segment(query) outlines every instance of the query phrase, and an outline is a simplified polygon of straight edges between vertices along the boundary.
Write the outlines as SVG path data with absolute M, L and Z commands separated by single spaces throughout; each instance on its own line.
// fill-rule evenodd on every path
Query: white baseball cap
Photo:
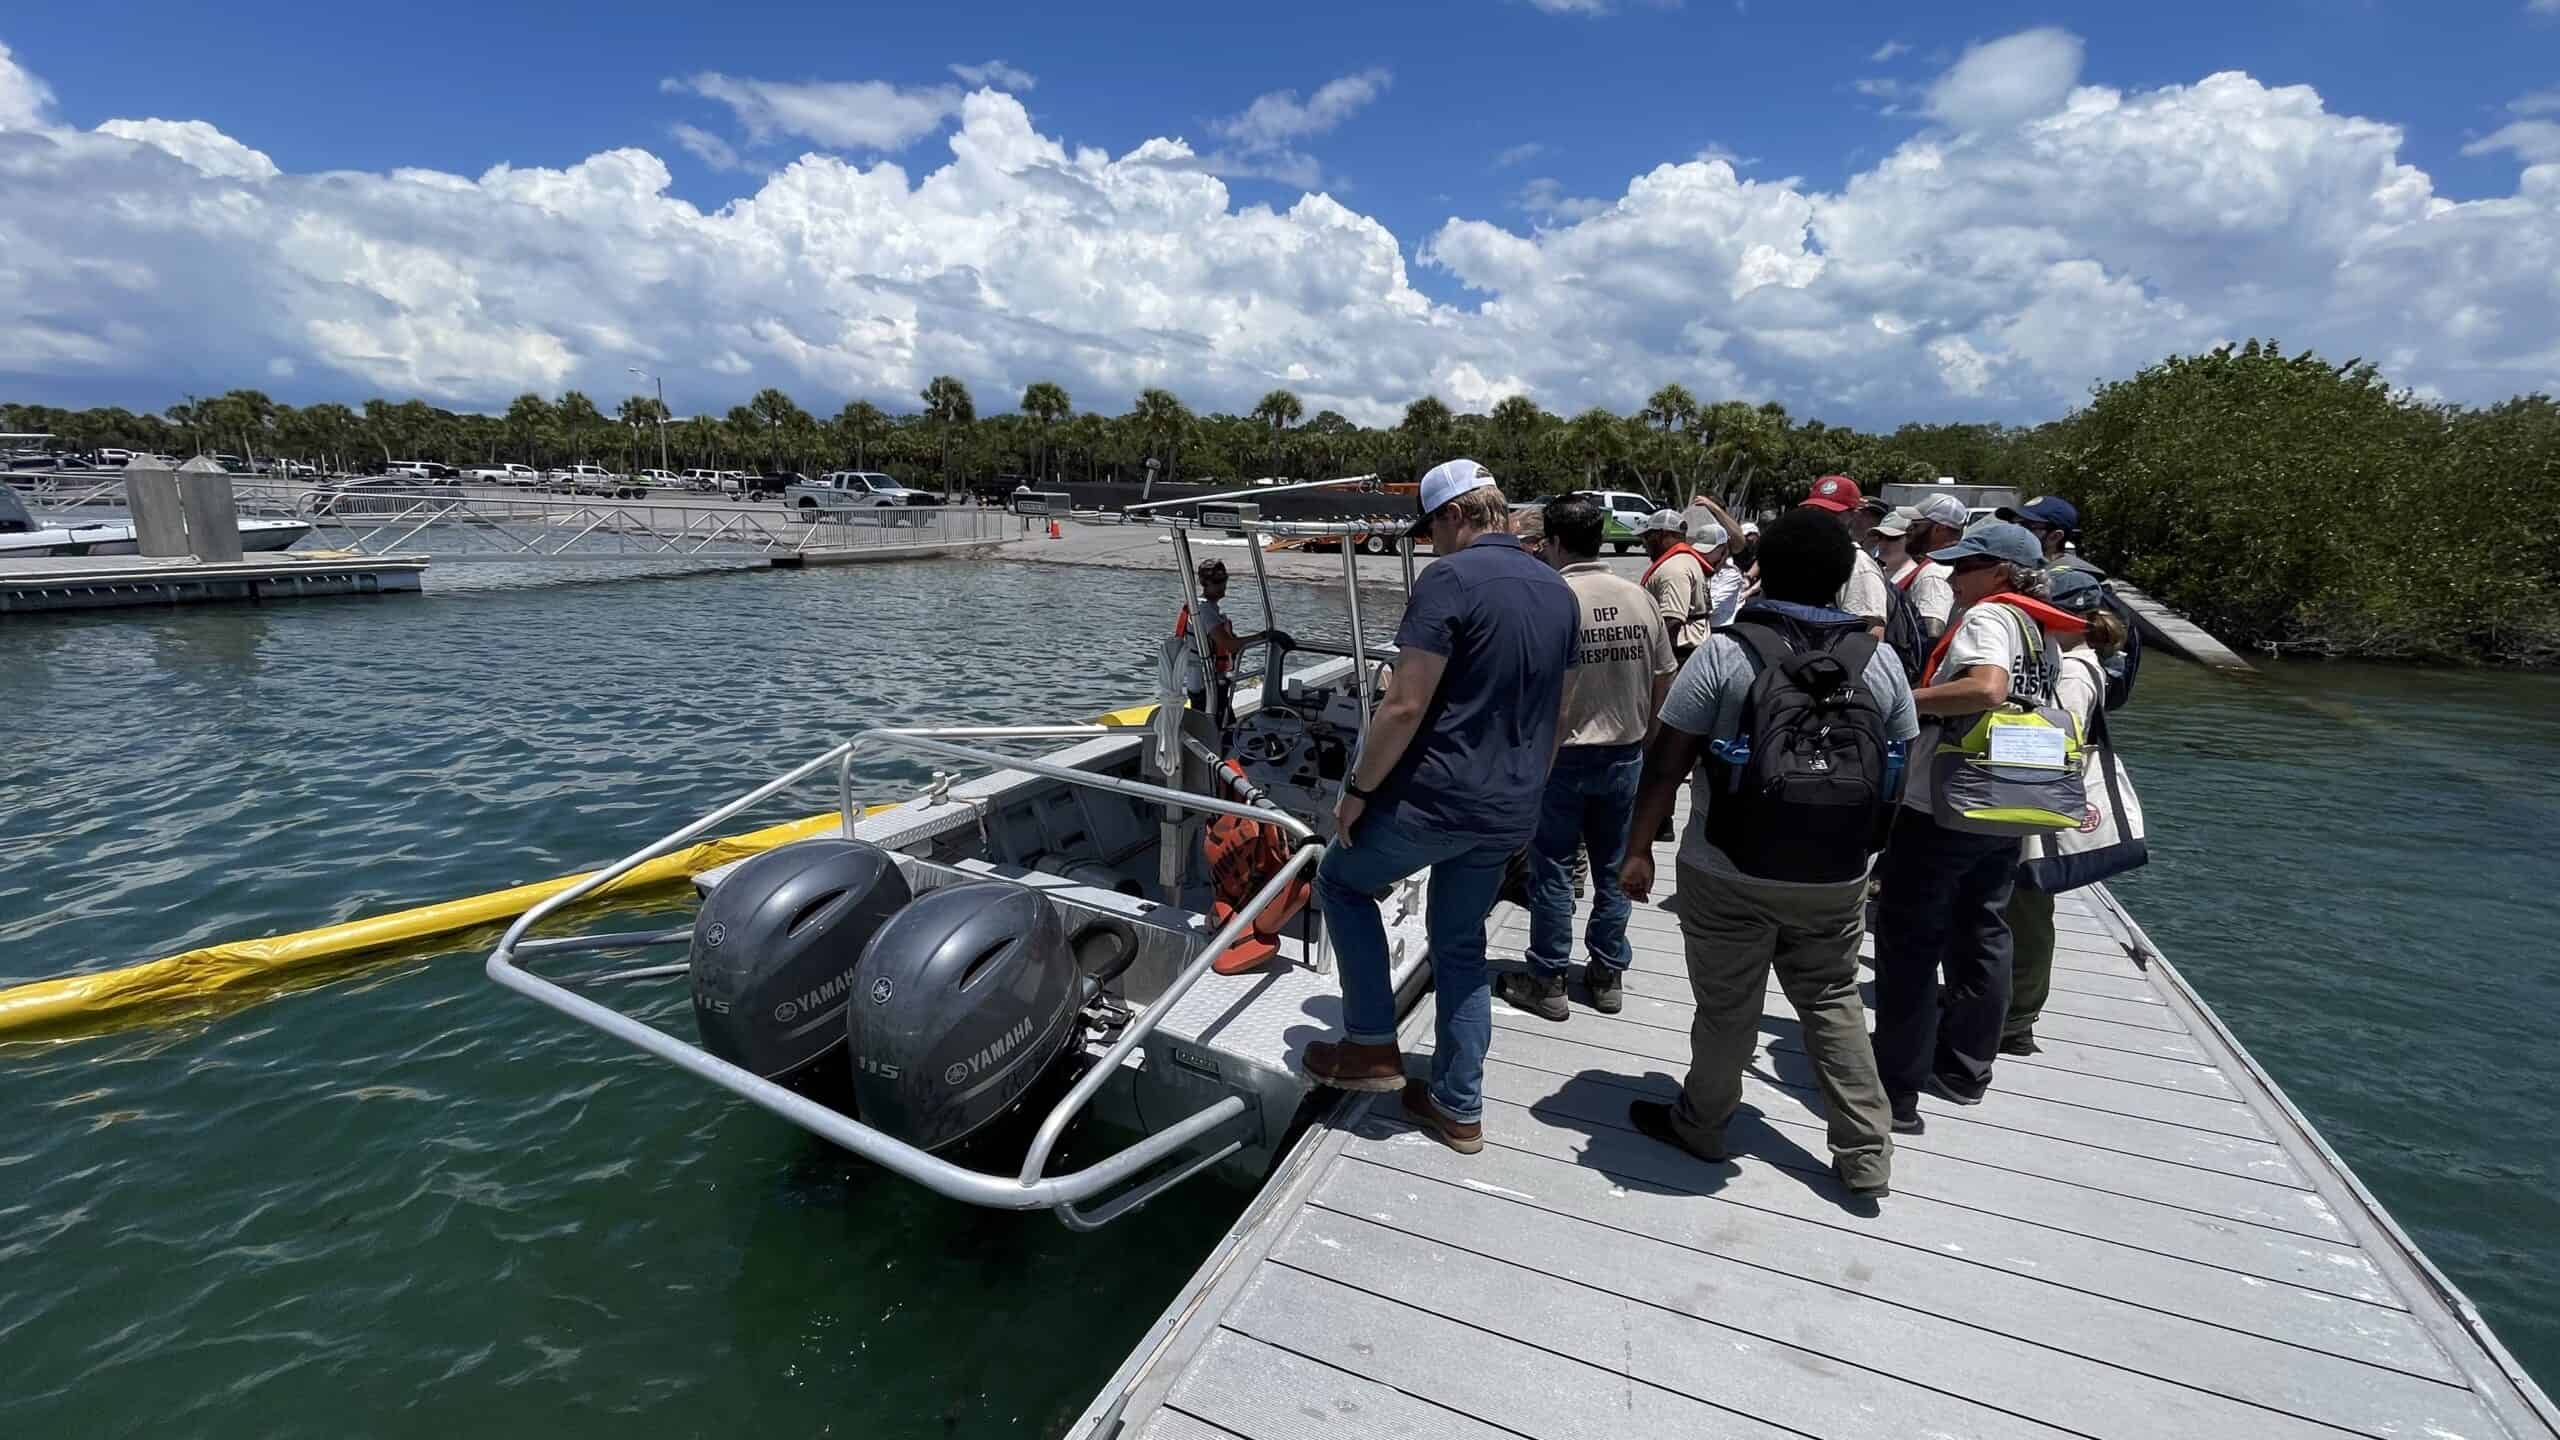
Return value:
M 1943 493 L 1933 493 L 1926 496 L 1910 508 L 1914 518 L 1961 531 L 1969 525 L 1970 515 L 1964 503 L 1951 495 Z
M 1692 528 L 1689 538 L 1692 544 L 1701 549 L 1710 549 L 1727 543 L 1729 536 L 1721 524 L 1712 520 L 1700 522 Z
M 1905 535 L 1915 520 L 1921 518 L 1916 507 L 1896 507 L 1875 523 L 1875 533 L 1889 538 Z
M 1640 533 L 1668 532 L 1678 534 L 1685 534 L 1687 527 L 1686 519 L 1679 512 L 1665 508 L 1650 514 L 1636 527 Z
M 1461 495 L 1498 484 L 1494 475 L 1472 459 L 1459 458 L 1441 463 L 1427 472 L 1421 480 L 1418 496 L 1419 513 L 1426 517 Z

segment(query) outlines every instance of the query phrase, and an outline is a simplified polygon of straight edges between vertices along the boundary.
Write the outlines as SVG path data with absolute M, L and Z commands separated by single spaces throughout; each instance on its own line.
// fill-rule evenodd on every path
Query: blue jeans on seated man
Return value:
M 1560 749 L 1544 791 L 1541 815 L 1528 855 L 1531 934 L 1526 956 L 1531 973 L 1545 979 L 1564 976 L 1571 961 L 1573 899 L 1569 871 L 1577 847 L 1589 848 L 1592 907 L 1583 938 L 1589 962 L 1623 973 L 1632 961 L 1625 934 L 1632 906 L 1618 887 L 1618 872 L 1625 856 L 1642 767 L 1642 744 L 1619 746 L 1567 746 Z
M 1486 957 L 1485 920 L 1497 896 L 1509 856 L 1519 847 L 1516 839 L 1489 841 L 1481 835 L 1451 834 L 1399 823 L 1390 816 L 1366 815 L 1353 829 L 1353 843 L 1332 842 L 1316 868 L 1315 892 L 1338 962 L 1347 1039 L 1360 1044 L 1393 1044 L 1397 1038 L 1389 958 L 1379 902 L 1405 878 L 1430 869 L 1425 919 L 1434 974 L 1436 1026 L 1430 1081 L 1431 1096 L 1446 1117 L 1466 1124 L 1481 1119 L 1483 1065 L 1490 1043 L 1490 978 Z

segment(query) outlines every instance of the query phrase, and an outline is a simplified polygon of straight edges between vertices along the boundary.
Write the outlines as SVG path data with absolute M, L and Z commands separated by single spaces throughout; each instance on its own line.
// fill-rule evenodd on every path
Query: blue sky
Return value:
M 1615 4 L 1607 14 L 1552 13 L 1520 0 L 1420 6 L 1146 7 L 449 4 L 430 14 L 359 5 L 56 4 L 0 17 L 9 62 L 47 94 L 40 125 L 70 133 L 124 118 L 199 122 L 268 159 L 285 185 L 325 172 L 563 170 L 624 147 L 655 154 L 668 171 L 660 197 L 713 214 L 811 150 L 861 168 L 892 160 L 913 184 L 951 160 L 952 115 L 875 145 L 844 142 L 877 118 L 758 131 L 753 111 L 715 97 L 749 86 L 874 85 L 878 101 L 958 105 L 954 66 L 1007 65 L 995 74 L 1038 136 L 1120 157 L 1154 137 L 1179 137 L 1225 181 L 1230 214 L 1261 204 L 1286 213 L 1311 188 L 1387 231 L 1414 293 L 1463 320 L 1482 303 L 1610 279 L 1593 266 L 1649 264 L 1591 233 L 1583 250 L 1549 239 L 1546 273 L 1522 272 L 1477 225 L 1529 238 L 1566 236 L 1658 165 L 1723 155 L 1742 181 L 1812 199 L 1804 257 L 1837 250 L 1820 210 L 1898 153 L 2036 119 L 2003 111 L 1987 123 L 1930 96 L 1969 52 L 2027 31 L 2075 40 L 2069 68 L 2030 105 L 2053 111 L 2070 80 L 2136 98 L 2239 70 L 2261 91 L 2316 91 L 2316 122 L 2271 150 L 2364 145 L 2348 121 L 2397 127 L 2388 162 L 2420 171 L 2437 201 L 2502 203 L 2527 194 L 2526 163 L 2552 163 L 2540 97 L 2560 86 L 2560 0 L 2434 6 L 2316 3 L 2052 7 L 1988 4 L 1922 16 L 1903 6 L 1786 7 L 1771 0 Z M 1536 326 L 1516 327 L 1490 365 L 1420 346 L 1402 362 L 1354 374 L 1248 320 L 1197 333 L 1221 359 L 1199 400 L 1212 404 L 1298 369 L 1382 407 L 1418 390 L 1519 384 L 1556 409 L 1617 394 L 1653 368 L 1703 365 L 1705 379 L 1871 420 L 1918 413 L 2052 414 L 2096 373 L 1983 384 L 1960 355 L 1953 386 L 1823 377 L 1812 341 L 1753 354 L 1752 335 L 1801 318 L 1770 296 L 1743 311 L 1732 284 L 1708 283 L 1683 327 L 1630 326 L 1626 374 L 1610 370 L 1608 333 L 1575 337 L 1575 360 L 1532 355 Z M 758 293 L 795 344 L 759 342 L 734 312 L 699 323 L 737 327 L 744 340 L 690 378 L 717 391 L 774 370 L 787 388 L 871 390 L 895 402 L 933 349 L 931 320 L 818 290 L 872 264 L 876 234 Z M 2199 183 L 2173 176 L 2130 184 L 2123 203 L 2197 242 L 2114 254 L 2102 225 L 2020 257 L 2046 269 L 2073 250 L 2161 310 L 2127 348 L 2267 328 L 2285 316 L 2232 305 L 2213 235 L 2179 211 Z M 407 303 L 398 280 L 366 282 L 365 320 L 340 322 L 302 310 L 263 345 L 270 389 L 365 392 L 408 378 L 449 404 L 486 399 L 446 360 L 408 365 L 332 353 L 327 338 Z M 81 343 L 114 332 L 118 287 L 58 300 L 30 321 L 65 328 L 61 343 L 0 354 L 0 389 L 61 399 L 208 379 L 185 365 L 80 363 Z M 1953 302 L 1924 285 L 1903 305 L 1868 288 L 1810 323 L 1882 329 L 1944 360 L 1951 339 L 2004 375 L 2028 296 Z M 610 326 L 606 347 L 530 312 L 491 333 L 553 335 L 562 353 L 489 379 L 489 390 L 618 370 L 619 358 L 687 366 L 712 339 L 702 332 L 651 334 L 676 295 L 652 275 L 653 300 Z M 2481 355 L 2377 324 L 2370 352 L 2405 339 L 2414 382 L 2462 395 L 2533 384 L 2549 372 L 2530 344 Z M 1358 309 L 1413 320 L 1390 294 L 1303 295 L 1327 279 L 1227 271 L 1205 279 L 1268 289 L 1265 310 L 1296 304 L 1311 324 Z M 988 261 L 936 280 L 977 287 L 969 302 L 1084 333 L 1096 316 L 1053 313 Z M 1052 367 L 1099 387 L 1193 366 L 1115 339 Z M 1010 385 L 1043 361 L 1027 341 L 1004 357 L 976 356 L 980 383 Z M 864 367 L 863 327 L 885 316 L 913 362 Z M 2548 298 L 2528 276 L 2484 280 L 2482 314 Z M 2265 192 L 2271 207 L 2324 204 L 2342 183 L 2307 173 L 2303 187 Z M 2548 212 L 2470 216 L 2512 238 Z M 518 264 L 520 246 L 475 256 L 466 237 L 454 266 Z M 82 174 L 60 167 L 41 194 L 77 201 Z M 521 303 L 491 289 L 461 309 L 478 318 Z M 1972 195 L 1964 223 L 1993 226 L 2000 198 Z M 2269 236 L 2235 233 L 2234 252 L 2267 260 Z M 2274 160 L 2236 154 L 2216 185 Z M 2246 132 L 2257 122 L 2225 105 L 2214 122 Z M 312 266 L 282 253 L 267 258 L 308 282 Z M 1164 315 L 1179 318 L 1179 284 L 1165 282 Z M 2306 290 L 2306 323 L 2333 308 Z M 96 194 L 139 182 L 96 174 Z M 2205 227 L 2252 224 L 2207 209 Z M 2118 153 L 2140 172 L 2139 134 Z

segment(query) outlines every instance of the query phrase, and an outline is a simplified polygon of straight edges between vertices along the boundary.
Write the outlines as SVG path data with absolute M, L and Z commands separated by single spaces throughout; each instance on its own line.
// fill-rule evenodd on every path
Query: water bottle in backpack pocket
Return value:
M 1867 683 L 1866 672 L 1879 644 L 1860 624 L 1813 635 L 1811 645 L 1766 624 L 1746 620 L 1725 631 L 1754 655 L 1759 669 L 1745 700 L 1742 728 L 1734 740 L 1709 746 L 1708 837 L 1736 868 L 1751 877 L 1799 883 L 1843 883 L 1865 876 L 1892 795 L 1883 701 Z

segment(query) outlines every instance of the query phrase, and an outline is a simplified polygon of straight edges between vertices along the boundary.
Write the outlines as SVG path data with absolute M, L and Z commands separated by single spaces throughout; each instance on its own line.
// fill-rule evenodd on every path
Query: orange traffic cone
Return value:
M 1055 519 L 1051 519 L 1048 524 L 1048 538 L 1052 540 L 1062 539 L 1062 534 L 1059 524 Z

